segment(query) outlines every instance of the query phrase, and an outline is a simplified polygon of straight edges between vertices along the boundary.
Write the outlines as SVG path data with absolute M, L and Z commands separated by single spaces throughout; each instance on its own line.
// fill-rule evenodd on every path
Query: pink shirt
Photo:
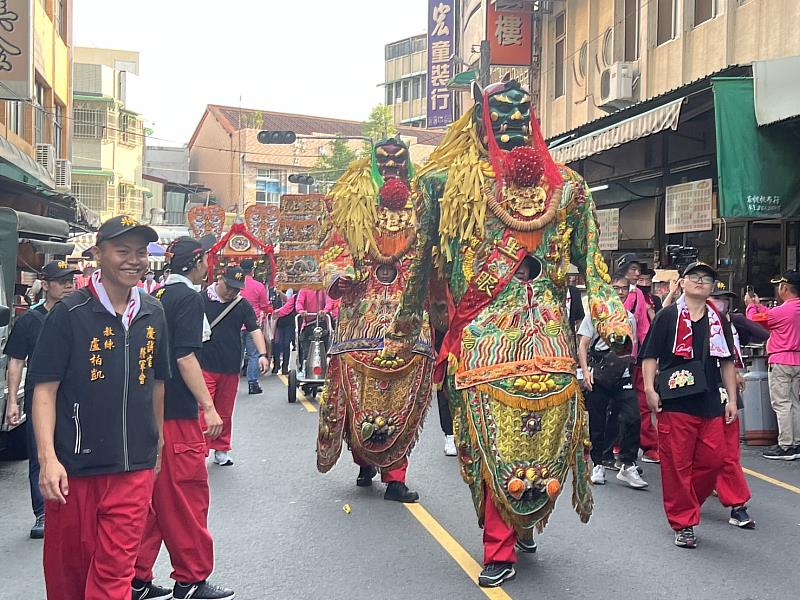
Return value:
M 262 314 L 271 312 L 271 305 L 269 301 L 265 286 L 261 283 L 257 281 L 251 276 L 245 276 L 245 285 L 240 294 L 244 298 L 250 303 L 259 320 Z
M 313 290 L 306 288 L 302 288 L 298 293 L 295 305 L 298 313 L 304 312 L 309 313 L 326 312 L 331 313 L 333 309 L 333 301 L 324 290 Z M 308 323 L 312 321 L 314 317 L 307 316 L 304 321 Z
M 786 301 L 782 304 L 767 311 L 767 319 L 759 322 L 770 330 L 770 337 L 767 342 L 766 348 L 769 355 L 769 364 L 775 364 L 792 365 L 796 366 L 800 365 L 800 298 L 795 298 Z
M 636 326 L 636 331 L 637 341 L 642 344 L 650 327 L 650 320 L 647 308 L 651 307 L 642 291 L 638 287 L 629 293 L 623 304 L 626 309 L 633 314 Z

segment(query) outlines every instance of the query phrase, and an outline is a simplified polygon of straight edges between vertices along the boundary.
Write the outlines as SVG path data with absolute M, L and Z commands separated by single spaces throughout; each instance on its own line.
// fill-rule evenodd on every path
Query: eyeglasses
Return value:
M 619 293 L 622 292 L 629 292 L 629 287 L 627 286 L 612 286 L 613 290 Z
M 693 273 L 686 276 L 686 279 L 694 283 L 701 284 L 706 284 L 711 285 L 714 281 L 714 277 L 707 275 L 701 275 Z

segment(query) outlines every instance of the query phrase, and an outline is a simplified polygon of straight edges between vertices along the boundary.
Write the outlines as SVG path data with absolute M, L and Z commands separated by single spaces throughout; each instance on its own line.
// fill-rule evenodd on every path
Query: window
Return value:
M 107 210 L 106 203 L 106 188 L 107 186 L 105 181 L 73 181 L 72 186 L 72 192 L 78 200 L 88 208 L 97 212 L 102 212 Z
M 410 81 L 405 79 L 402 83 L 402 101 L 405 102 L 409 100 L 410 98 Z
M 393 83 L 392 85 L 391 83 L 386 85 L 386 104 L 389 105 L 393 104 L 394 102 L 393 87 Z
M 695 0 L 694 5 L 694 25 L 697 26 L 715 17 L 716 15 L 716 0 Z
M 65 42 L 67 37 L 66 32 L 66 24 L 67 20 L 65 0 L 54 0 L 54 17 L 53 19 L 56 30 Z
M 676 0 L 658 0 L 657 7 L 657 37 L 656 42 L 658 46 L 675 38 L 677 27 L 676 18 L 677 14 L 676 5 Z
M 555 63 L 554 97 L 559 98 L 565 94 L 565 56 L 566 34 L 566 13 L 563 12 L 555 18 L 555 45 L 554 49 Z
M 634 61 L 638 59 L 639 55 L 638 41 L 639 29 L 639 0 L 624 0 L 624 61 Z
M 12 100 L 6 102 L 6 125 L 8 126 L 9 130 L 19 136 L 24 136 L 24 107 L 21 101 L 10 101 Z
M 53 125 L 53 144 L 55 147 L 55 152 L 56 158 L 61 158 L 62 156 L 63 123 L 63 113 L 64 109 L 62 105 L 55 103 Z
M 76 107 L 73 109 L 74 129 L 74 136 L 78 139 L 105 139 L 106 117 L 107 115 L 105 110 L 85 107 Z
M 415 100 L 422 97 L 420 88 L 421 82 L 421 77 L 415 77 L 412 81 L 412 99 Z
M 278 204 L 280 201 L 280 196 L 288 191 L 286 183 L 287 177 L 286 171 L 278 169 L 258 168 L 256 182 L 256 203 L 261 204 Z
M 122 113 L 121 115 L 119 131 L 121 144 L 134 145 L 142 141 L 141 123 L 136 115 Z
M 39 144 L 46 143 L 45 132 L 46 113 L 45 110 L 45 92 L 44 88 L 40 83 L 35 83 L 34 100 L 33 106 L 34 114 L 34 144 Z

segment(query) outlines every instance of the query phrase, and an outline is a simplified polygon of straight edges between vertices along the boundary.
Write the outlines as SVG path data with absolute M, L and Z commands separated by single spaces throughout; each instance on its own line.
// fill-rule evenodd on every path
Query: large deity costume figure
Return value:
M 428 233 L 433 227 L 423 219 L 435 217 L 432 210 L 416 206 L 408 183 L 415 173 L 407 145 L 394 137 L 376 144 L 371 157 L 354 162 L 331 190 L 329 224 L 321 263 L 331 298 L 341 298 L 338 325 L 330 351 L 327 378 L 320 402 L 320 419 L 317 446 L 317 468 L 323 473 L 331 469 L 340 455 L 343 439 L 348 445 L 360 469 L 356 485 L 369 486 L 380 468 L 382 482 L 387 483 L 385 499 L 414 503 L 419 497 L 405 486 L 407 458 L 416 440 L 430 402 L 434 356 L 425 305 L 433 237 L 418 234 L 417 227 Z
M 570 471 L 572 471 L 572 504 L 583 522 L 591 516 L 592 502 L 588 472 L 588 421 L 576 376 L 575 341 L 566 310 L 566 275 L 571 262 L 585 274 L 590 314 L 599 334 L 617 351 L 624 352 L 631 334 L 625 310 L 610 286 L 609 273 L 598 249 L 598 234 L 590 192 L 580 176 L 551 160 L 535 118 L 531 118 L 530 95 L 514 80 L 506 80 L 482 90 L 474 85 L 475 107 L 450 127 L 447 135 L 420 173 L 419 186 L 424 197 L 439 201 L 438 263 L 449 286 L 450 323 L 437 364 L 436 377 L 444 377 L 451 404 L 463 480 L 469 485 L 480 525 L 484 527 L 484 568 L 478 583 L 494 587 L 515 575 L 516 550 L 534 552 L 533 529 L 543 530 Z

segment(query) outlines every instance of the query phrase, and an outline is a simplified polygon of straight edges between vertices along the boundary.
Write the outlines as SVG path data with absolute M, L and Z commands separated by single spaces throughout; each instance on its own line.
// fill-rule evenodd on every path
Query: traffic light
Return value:
M 289 182 L 296 184 L 310 186 L 314 184 L 315 180 L 312 176 L 300 174 L 290 174 L 288 178 Z
M 294 144 L 297 138 L 295 131 L 260 131 L 257 135 L 257 140 L 262 144 Z

